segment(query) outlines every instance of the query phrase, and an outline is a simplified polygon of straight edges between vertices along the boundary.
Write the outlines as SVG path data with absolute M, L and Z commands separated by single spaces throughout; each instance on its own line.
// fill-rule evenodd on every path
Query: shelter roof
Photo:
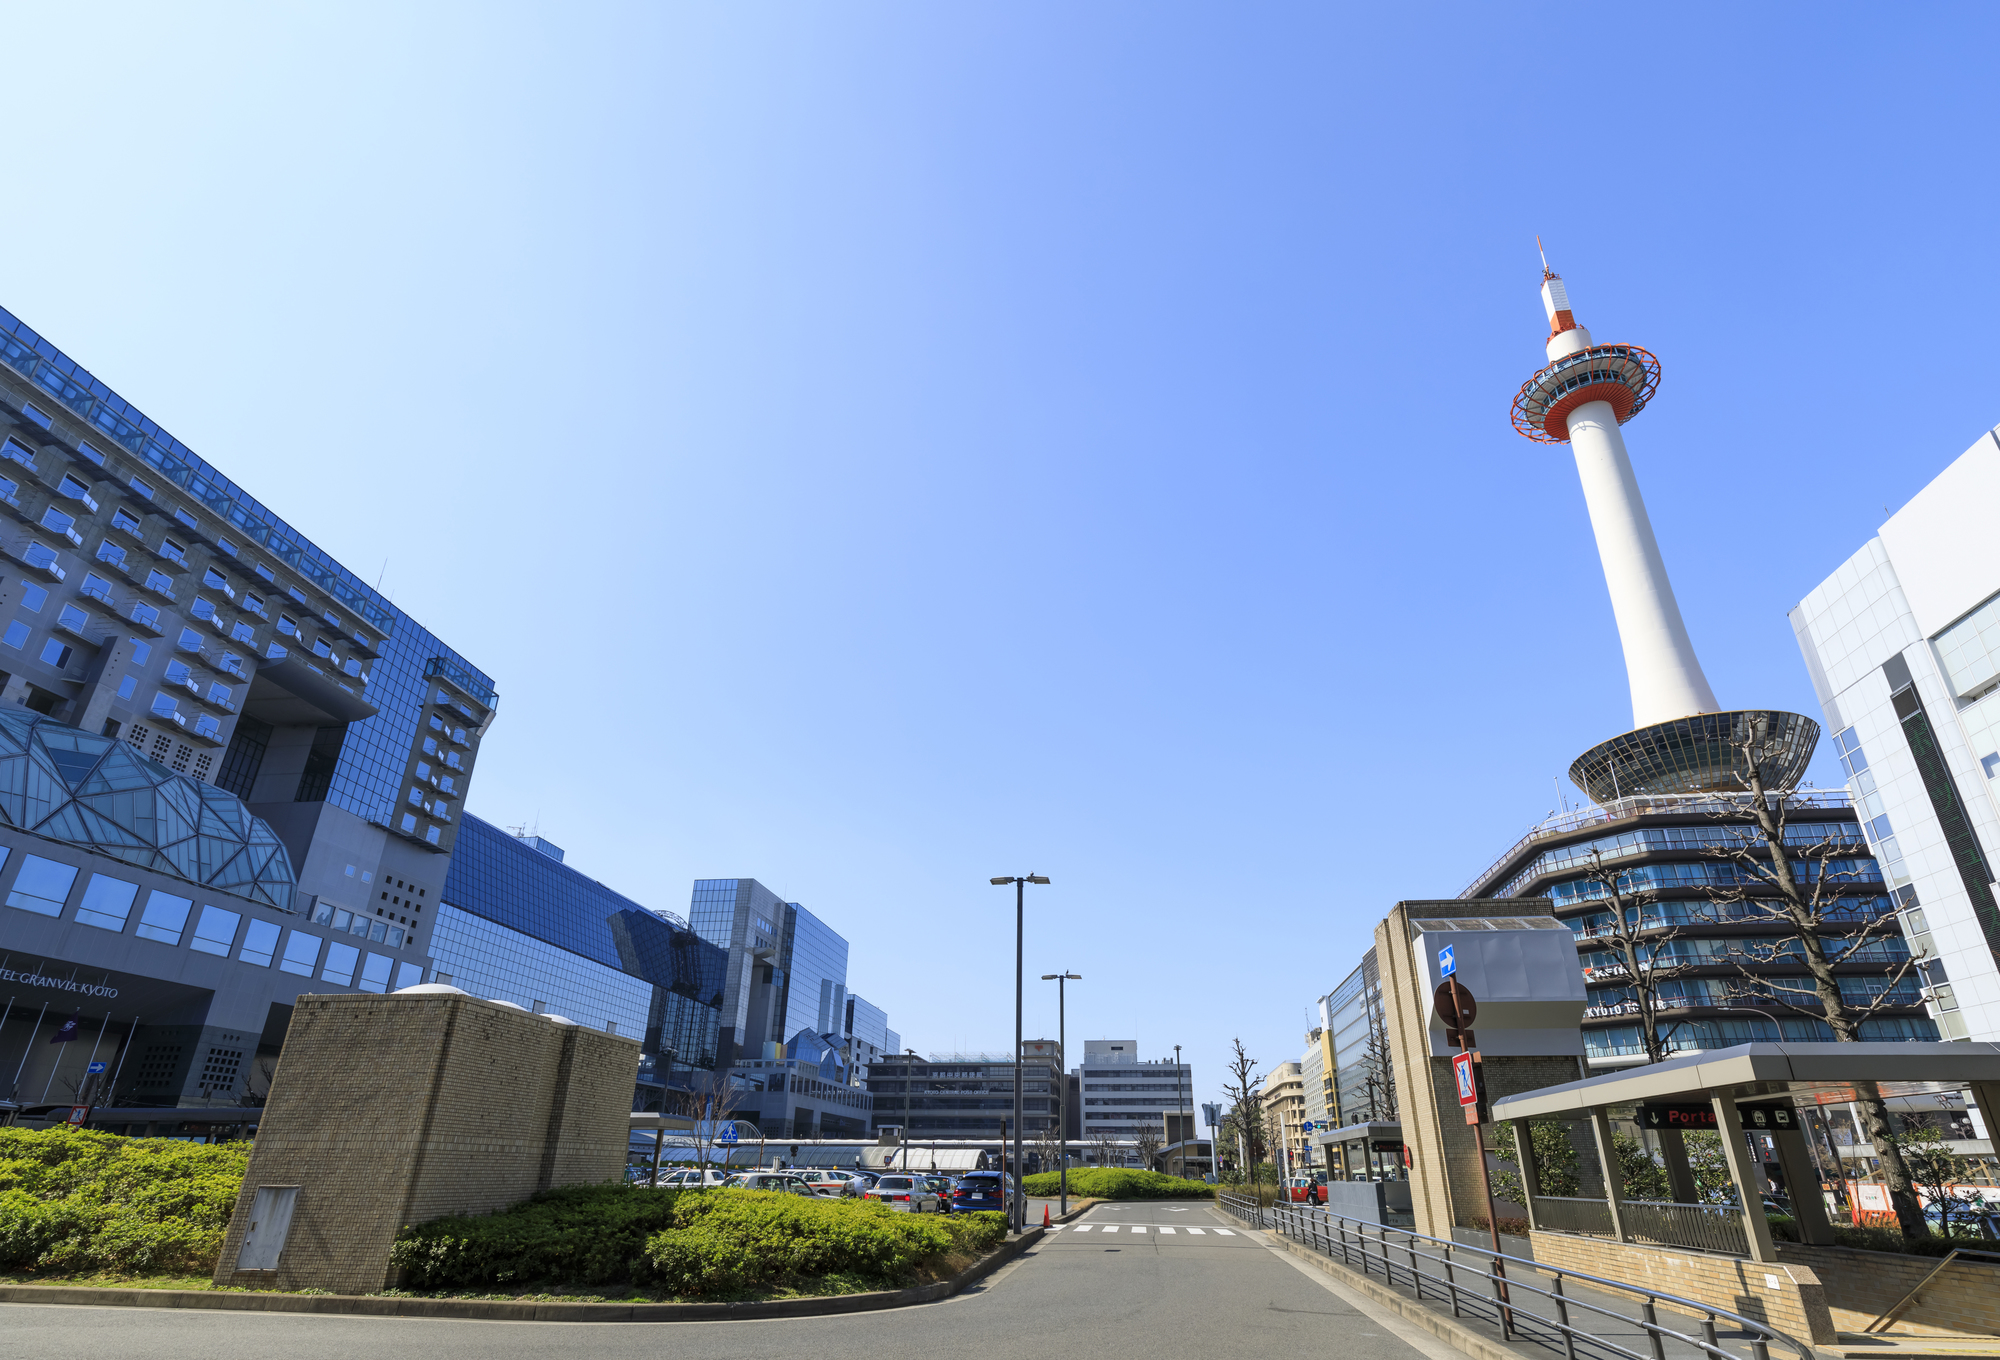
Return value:
M 1800 1104 L 1834 1104 L 1856 1099 L 1855 1082 L 1873 1081 L 1886 1098 L 1961 1089 L 1974 1082 L 2000 1082 L 2000 1043 L 1900 1042 L 1881 1043 L 1791 1042 L 1744 1044 L 1500 1098 L 1493 1103 L 1494 1119 L 1576 1118 L 1593 1108 L 1651 1102 L 1790 1097 Z

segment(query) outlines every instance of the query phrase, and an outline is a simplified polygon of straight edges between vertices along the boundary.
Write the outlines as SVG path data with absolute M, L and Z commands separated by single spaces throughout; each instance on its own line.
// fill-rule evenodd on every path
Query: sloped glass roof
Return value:
M 229 792 L 189 778 L 142 757 L 122 741 L 85 732 L 22 708 L 0 708 L 0 822 L 49 838 L 88 847 L 138 866 L 291 911 L 296 879 L 286 850 L 272 829 Z

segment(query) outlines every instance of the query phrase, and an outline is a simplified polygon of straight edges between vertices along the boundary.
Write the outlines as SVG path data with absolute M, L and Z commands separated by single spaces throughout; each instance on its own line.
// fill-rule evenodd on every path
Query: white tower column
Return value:
M 1692 647 L 1625 447 L 1616 413 L 1608 401 L 1588 401 L 1567 413 L 1567 425 L 1622 645 L 1632 696 L 1634 729 L 1697 714 L 1720 710 Z

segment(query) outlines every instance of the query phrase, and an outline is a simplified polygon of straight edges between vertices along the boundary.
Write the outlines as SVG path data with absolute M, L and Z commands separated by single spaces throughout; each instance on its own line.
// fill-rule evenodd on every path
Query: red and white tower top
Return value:
M 1623 439 L 1621 426 L 1642 410 L 1658 389 L 1660 366 L 1654 355 L 1632 344 L 1598 345 L 1575 318 L 1563 280 L 1544 263 L 1541 294 L 1550 329 L 1545 344 L 1547 363 L 1524 383 L 1513 401 L 1512 421 L 1519 434 L 1542 443 L 1571 443 L 1623 649 L 1633 705 L 1633 731 L 1593 748 L 1572 765 L 1571 778 L 1600 804 L 1636 794 L 1688 793 L 1745 787 L 1747 774 L 1746 735 L 1754 738 L 1760 776 L 1768 789 L 1791 788 L 1802 773 L 1818 736 L 1817 725 L 1799 715 L 1769 711 L 1721 711 L 1693 649 Z

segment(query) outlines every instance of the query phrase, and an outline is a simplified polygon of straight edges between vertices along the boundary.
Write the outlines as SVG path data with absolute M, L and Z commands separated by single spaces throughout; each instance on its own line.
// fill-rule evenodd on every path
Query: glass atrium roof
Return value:
M 296 880 L 287 852 L 274 831 L 234 796 L 139 756 L 122 741 L 84 732 L 22 708 L 0 709 L 0 822 L 55 840 L 84 846 L 142 867 L 290 911 Z

